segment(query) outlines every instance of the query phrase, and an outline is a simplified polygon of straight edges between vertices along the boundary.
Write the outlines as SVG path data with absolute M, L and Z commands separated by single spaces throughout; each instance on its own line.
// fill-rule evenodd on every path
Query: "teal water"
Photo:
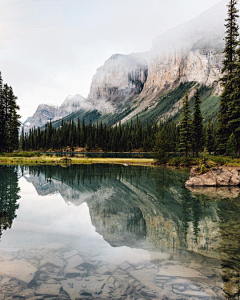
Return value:
M 146 167 L 126 167 L 114 165 L 79 165 L 66 167 L 56 166 L 33 166 L 29 167 L 0 166 L 0 299 L 162 299 L 239 299 L 240 243 L 240 188 L 217 188 L 186 189 L 184 183 L 189 175 L 189 171 Z

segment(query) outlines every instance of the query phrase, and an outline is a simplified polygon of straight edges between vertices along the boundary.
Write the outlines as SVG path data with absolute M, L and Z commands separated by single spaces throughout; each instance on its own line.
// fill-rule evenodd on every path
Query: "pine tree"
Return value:
M 227 154 L 233 158 L 236 156 L 237 152 L 237 142 L 234 134 L 232 133 L 227 142 Z
M 220 80 L 223 90 L 220 100 L 220 109 L 218 115 L 218 126 L 217 137 L 218 149 L 219 153 L 225 153 L 227 141 L 229 137 L 231 132 L 229 126 L 229 121 L 231 120 L 230 116 L 233 108 L 231 104 L 233 100 L 233 92 L 236 87 L 236 81 L 235 76 L 237 57 L 237 51 L 239 33 L 238 32 L 239 27 L 238 26 L 237 19 L 238 17 L 237 0 L 230 0 L 228 7 L 228 17 L 225 24 L 226 30 L 225 44 L 225 48 L 223 52 L 225 56 L 223 63 L 222 73 L 223 75 Z
M 4 117 L 5 113 L 4 107 L 3 90 L 3 83 L 1 73 L 0 71 L 0 152 L 3 151 L 4 143 L 4 135 L 5 119 Z
M 187 159 L 188 155 L 188 154 L 191 148 L 191 140 L 192 130 L 191 125 L 190 106 L 188 98 L 188 93 L 186 93 L 182 103 L 183 103 L 182 112 L 180 123 L 180 151 L 185 153 L 185 156 Z
M 156 137 L 156 141 L 155 146 L 153 150 L 155 154 L 155 156 L 159 162 L 164 162 L 166 153 L 167 149 L 168 151 L 169 143 L 169 137 L 166 131 L 163 126 L 163 128 L 157 133 Z
M 18 115 L 17 110 L 19 110 L 20 109 L 16 102 L 17 98 L 14 94 L 13 91 L 12 87 L 10 87 L 9 90 L 8 94 L 9 110 L 9 150 L 12 151 L 18 149 L 19 143 L 19 133 L 20 123 L 19 121 L 20 115 Z
M 25 138 L 24 127 L 22 127 L 20 138 L 20 149 L 23 151 L 25 151 Z M 40 144 L 39 146 L 38 150 L 40 148 Z
M 214 141 L 213 130 L 213 126 L 209 118 L 206 132 L 206 147 L 208 152 L 210 153 L 214 151 Z
M 236 139 L 237 144 L 238 152 L 240 151 L 240 83 L 240 41 L 238 38 L 238 47 L 236 51 L 236 63 L 234 67 L 234 81 L 233 79 L 234 84 L 232 92 L 232 96 L 229 102 L 228 109 L 229 119 L 228 123 L 229 131 L 233 133 Z M 237 13 L 238 11 L 237 9 L 236 11 L 236 17 L 238 17 Z
M 194 110 L 192 126 L 193 134 L 192 136 L 193 152 L 198 158 L 198 154 L 200 150 L 201 152 L 203 145 L 203 123 L 202 125 L 203 118 L 201 113 L 200 104 L 201 102 L 198 89 L 196 89 L 194 96 Z

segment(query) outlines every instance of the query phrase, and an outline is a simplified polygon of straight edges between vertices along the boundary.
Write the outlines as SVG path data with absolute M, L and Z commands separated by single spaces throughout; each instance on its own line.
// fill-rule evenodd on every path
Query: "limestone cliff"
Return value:
M 154 91 L 155 89 L 160 90 L 166 88 L 171 88 L 179 82 L 188 82 L 195 81 L 201 84 L 210 85 L 219 79 L 223 57 L 222 52 L 224 45 L 224 21 L 226 14 L 226 3 L 222 1 L 209 10 L 203 13 L 196 18 L 189 21 L 177 27 L 170 30 L 156 38 L 153 42 L 152 48 L 149 53 L 148 58 L 148 78 L 145 85 L 144 90 Z
M 127 100 L 131 99 L 135 96 L 139 94 L 142 90 L 147 79 L 148 71 L 147 62 L 143 54 L 135 55 L 137 54 L 126 55 L 114 54 L 111 58 L 107 60 L 103 66 L 98 69 L 92 80 L 90 91 L 88 98 L 91 103 L 93 103 L 93 106 L 101 111 L 110 112 L 114 112 L 118 106 L 123 106 Z
M 114 112 L 122 111 L 126 106 L 131 107 L 131 114 L 127 115 L 123 121 L 128 120 L 145 109 L 154 109 L 154 101 L 160 97 L 163 92 L 171 90 L 176 87 L 181 83 L 191 82 L 195 82 L 202 85 L 211 86 L 218 81 L 221 73 L 223 56 L 222 51 L 224 47 L 224 20 L 226 16 L 226 1 L 222 1 L 196 18 L 170 30 L 156 38 L 153 42 L 151 50 L 143 54 L 121 55 L 114 55 L 100 68 L 97 71 L 93 78 L 88 100 L 101 111 Z M 214 94 L 219 94 L 220 86 L 215 84 Z M 137 100 L 133 106 L 131 106 L 132 100 Z
M 68 96 L 64 101 L 58 110 L 53 120 L 57 120 L 62 118 L 83 107 L 85 104 L 86 99 L 80 95 L 78 94 L 74 96 Z

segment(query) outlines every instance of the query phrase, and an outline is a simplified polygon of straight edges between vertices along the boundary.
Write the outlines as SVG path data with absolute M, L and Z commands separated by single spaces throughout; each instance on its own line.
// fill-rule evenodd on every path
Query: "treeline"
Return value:
M 147 124 L 144 128 L 142 124 L 138 119 L 136 123 L 137 124 L 129 123 L 122 127 L 121 123 L 115 126 L 106 126 L 101 123 L 94 125 L 91 121 L 86 126 L 84 119 L 81 123 L 79 118 L 77 124 L 72 120 L 64 123 L 58 128 L 53 128 L 51 122 L 47 123 L 44 130 L 37 128 L 30 129 L 28 134 L 26 134 L 22 131 L 20 142 L 20 146 L 22 150 L 46 150 L 50 149 L 55 150 L 64 150 L 69 147 L 72 151 L 77 147 L 85 148 L 87 151 L 100 149 L 104 151 L 120 152 L 122 151 L 126 152 L 138 149 L 143 149 L 143 151 L 150 151 L 153 149 L 155 142 L 155 136 L 159 129 L 158 124 Z M 166 128 L 172 126 L 177 127 L 174 125 L 165 125 Z
M 131 122 L 123 125 L 120 123 L 115 126 L 107 126 L 100 123 L 94 124 L 90 123 L 86 125 L 84 119 L 81 123 L 79 119 L 77 124 L 72 120 L 65 122 L 58 128 L 54 128 L 50 122 L 46 124 L 44 129 L 38 128 L 30 129 L 27 134 L 22 130 L 20 141 L 20 148 L 24 151 L 50 150 L 63 151 L 68 150 L 73 151 L 77 148 L 85 148 L 87 152 L 92 150 L 99 151 L 99 150 L 113 152 L 127 152 L 137 150 L 148 152 L 156 152 L 156 156 L 164 157 L 166 152 L 178 152 L 184 150 L 182 143 L 183 143 L 181 135 L 183 132 L 180 126 L 174 121 L 158 124 L 156 123 L 143 125 L 137 118 L 136 123 Z M 188 152 L 193 152 L 196 156 L 205 146 L 209 152 L 215 151 L 214 137 L 214 126 L 209 122 L 208 126 L 204 127 L 192 126 L 189 130 L 190 136 L 190 142 Z M 194 135 L 197 131 L 198 135 Z
M 10 152 L 19 148 L 19 131 L 20 125 L 18 111 L 20 109 L 16 102 L 17 98 L 14 94 L 12 87 L 7 84 L 3 84 L 2 76 L 0 71 L 0 152 Z

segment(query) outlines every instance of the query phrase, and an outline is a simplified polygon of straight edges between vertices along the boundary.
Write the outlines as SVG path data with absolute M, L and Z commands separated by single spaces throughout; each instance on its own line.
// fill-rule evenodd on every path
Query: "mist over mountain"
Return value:
M 197 17 L 160 35 L 153 40 L 152 47 L 148 52 L 125 55 L 117 54 L 112 55 L 97 71 L 93 78 L 89 94 L 86 100 L 75 96 L 76 102 L 67 98 L 65 102 L 51 119 L 55 120 L 63 118 L 65 120 L 74 119 L 75 121 L 79 118 L 81 120 L 86 117 L 94 122 L 101 121 L 107 124 L 115 124 L 120 121 L 125 122 L 137 116 L 144 121 L 150 120 L 158 121 L 171 118 L 178 118 L 181 110 L 181 100 L 188 89 L 191 97 L 196 86 L 207 87 L 202 90 L 201 95 L 204 99 L 202 107 L 205 119 L 209 117 L 214 118 L 217 114 L 219 102 L 218 97 L 221 90 L 218 81 L 221 74 L 223 56 L 222 52 L 224 45 L 225 20 L 227 13 L 226 1 L 222 1 Z M 54 126 L 59 126 L 59 121 L 55 121 Z

